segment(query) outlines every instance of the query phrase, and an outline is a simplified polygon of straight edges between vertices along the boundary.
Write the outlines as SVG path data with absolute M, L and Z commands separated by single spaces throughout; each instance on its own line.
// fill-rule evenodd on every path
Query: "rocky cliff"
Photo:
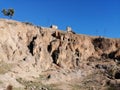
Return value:
M 0 86 L 1 90 L 5 89 L 10 90 L 66 90 L 110 90 L 112 87 L 112 90 L 119 90 L 120 86 L 120 80 L 119 82 L 120 76 L 119 66 L 120 62 L 120 39 L 113 39 L 102 37 L 95 37 L 84 35 L 82 35 L 76 34 L 71 31 L 62 31 L 55 28 L 54 27 L 48 28 L 32 25 L 31 23 L 14 21 L 12 20 L 0 19 L 0 75 Z

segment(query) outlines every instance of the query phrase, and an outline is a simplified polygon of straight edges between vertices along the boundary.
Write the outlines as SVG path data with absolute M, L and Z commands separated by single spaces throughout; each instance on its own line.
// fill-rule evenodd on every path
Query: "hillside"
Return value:
M 119 90 L 120 86 L 120 39 L 115 39 L 100 37 L 95 37 L 84 35 L 82 35 L 76 34 L 70 31 L 62 31 L 55 28 L 54 27 L 48 28 L 32 25 L 31 23 L 26 23 L 10 20 L 4 19 L 0 19 L 0 75 L 0 90 L 36 90 Z

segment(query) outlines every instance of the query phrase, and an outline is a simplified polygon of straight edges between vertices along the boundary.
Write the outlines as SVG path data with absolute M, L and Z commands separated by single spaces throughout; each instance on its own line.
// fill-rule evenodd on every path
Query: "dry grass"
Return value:
M 54 84 L 44 85 L 44 84 L 39 81 L 40 82 L 36 81 L 26 81 L 21 78 L 17 79 L 17 81 L 21 84 L 25 86 L 25 90 L 61 90 L 55 87 L 58 85 Z M 20 89 L 18 88 L 19 89 L 16 88 L 15 90 L 21 90 L 21 87 Z
M 4 62 L 0 62 L 0 74 L 4 74 L 8 72 L 9 70 L 10 72 L 10 70 L 13 66 L 13 64 L 8 64 Z

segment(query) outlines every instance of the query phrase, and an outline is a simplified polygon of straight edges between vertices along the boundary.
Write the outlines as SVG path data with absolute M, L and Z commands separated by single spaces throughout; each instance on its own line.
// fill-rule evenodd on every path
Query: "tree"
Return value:
M 3 9 L 2 12 L 4 15 L 10 17 L 11 19 L 14 14 L 14 9 L 12 8 L 8 9 Z

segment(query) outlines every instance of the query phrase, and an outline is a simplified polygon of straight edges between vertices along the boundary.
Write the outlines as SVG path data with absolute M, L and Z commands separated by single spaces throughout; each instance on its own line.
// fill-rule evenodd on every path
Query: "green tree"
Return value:
M 4 15 L 10 17 L 11 19 L 14 14 L 14 9 L 12 8 L 8 9 L 3 9 L 2 12 Z

